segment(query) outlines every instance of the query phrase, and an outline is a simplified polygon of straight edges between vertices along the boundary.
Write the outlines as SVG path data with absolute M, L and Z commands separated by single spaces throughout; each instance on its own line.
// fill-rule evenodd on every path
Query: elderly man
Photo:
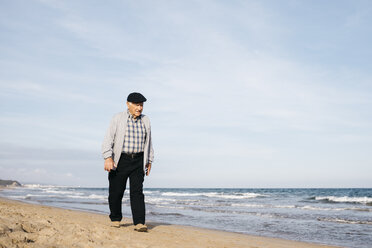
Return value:
M 127 103 L 128 110 L 117 114 L 113 117 L 104 139 L 102 147 L 102 153 L 105 160 L 104 165 L 104 169 L 109 172 L 108 178 L 109 180 L 109 196 L 110 218 L 113 227 L 120 227 L 120 222 L 122 218 L 122 200 L 126 185 L 127 180 L 129 177 L 130 193 L 130 199 L 133 221 L 136 231 L 143 232 L 147 231 L 147 227 L 145 224 L 145 207 L 143 189 L 144 174 L 149 175 L 153 158 L 153 152 L 151 136 L 151 128 L 149 118 L 142 114 L 143 104 L 147 99 L 141 94 L 135 92 L 128 95 L 127 99 Z

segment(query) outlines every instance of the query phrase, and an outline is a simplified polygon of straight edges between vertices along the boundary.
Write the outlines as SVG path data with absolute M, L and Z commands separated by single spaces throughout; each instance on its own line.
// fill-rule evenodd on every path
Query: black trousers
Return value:
M 145 207 L 143 189 L 144 174 L 143 167 L 143 154 L 137 155 L 133 157 L 127 155 L 123 153 L 121 156 L 115 171 L 110 171 L 108 176 L 109 182 L 109 196 L 108 198 L 110 210 L 110 217 L 111 221 L 121 221 L 122 217 L 122 200 L 126 186 L 127 180 L 129 177 L 130 187 L 130 201 L 132 213 L 133 221 L 134 225 L 139 224 L 145 224 Z

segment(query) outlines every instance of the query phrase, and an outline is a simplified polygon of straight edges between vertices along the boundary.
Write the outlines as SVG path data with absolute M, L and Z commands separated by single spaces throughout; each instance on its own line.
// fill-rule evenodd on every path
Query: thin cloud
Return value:
M 371 161 L 360 155 L 371 136 L 371 75 L 367 61 L 369 34 L 363 31 L 370 16 L 362 12 L 363 3 L 354 11 L 349 8 L 354 3 L 341 3 L 336 7 L 327 3 L 318 3 L 325 13 L 332 8 L 330 14 L 313 19 L 311 3 L 286 1 L 278 5 L 273 2 L 247 1 L 159 1 L 112 2 L 86 6 L 85 2 L 42 1 L 30 2 L 36 12 L 23 13 L 24 9 L 6 6 L 8 15 L 0 21 L 6 34 L 0 48 L 4 55 L 0 60 L 2 71 L 0 85 L 2 102 L 1 135 L 4 145 L 2 167 L 11 160 L 20 168 L 40 168 L 49 173 L 57 168 L 68 177 L 69 172 L 89 185 L 89 178 L 84 178 L 84 173 L 76 168 L 94 168 L 91 181 L 100 181 L 102 177 L 102 160 L 99 152 L 104 133 L 112 116 L 117 112 L 125 110 L 126 94 L 135 91 L 142 92 L 148 99 L 143 112 L 151 117 L 156 156 L 154 166 L 159 168 L 158 174 L 154 172 L 154 185 L 164 185 L 164 178 L 179 177 L 178 171 L 184 171 L 183 177 L 175 180 L 177 186 L 192 185 L 187 180 L 193 171 L 201 167 L 206 178 L 214 167 L 219 167 L 214 178 L 200 182 L 202 187 L 225 177 L 226 163 L 232 168 L 230 184 L 239 171 L 240 182 L 251 180 L 261 185 L 273 181 L 278 185 L 296 181 L 286 172 L 293 171 L 293 176 L 301 176 L 301 170 L 308 169 L 311 176 L 324 167 L 333 169 L 346 155 L 346 148 L 355 147 L 351 153 L 361 158 L 360 169 Z M 359 54 L 357 62 L 347 59 L 351 51 Z M 274 173 L 283 172 L 283 182 L 276 181 Z M 32 156 L 31 162 L 19 153 L 23 150 Z M 351 164 L 351 160 L 344 159 L 344 168 Z M 353 33 L 353 39 L 342 39 Z M 316 185 L 318 176 L 310 179 Z M 192 186 L 196 186 L 199 179 L 194 179 Z M 255 175 L 248 174 L 255 169 Z

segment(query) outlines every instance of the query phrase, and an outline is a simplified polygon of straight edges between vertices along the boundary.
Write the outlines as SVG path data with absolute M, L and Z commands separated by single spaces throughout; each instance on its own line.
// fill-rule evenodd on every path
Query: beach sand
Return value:
M 244 247 L 255 248 L 298 248 L 333 247 L 322 245 L 255 236 L 183 226 L 157 223 L 147 223 L 150 230 L 146 233 L 135 232 L 131 220 L 127 219 L 123 219 L 121 228 L 110 227 L 109 217 L 105 215 L 79 211 L 62 209 L 40 205 L 31 204 L 0 198 L 0 247 L 64 247 L 88 247 L 157 248 L 187 247 L 236 248 Z

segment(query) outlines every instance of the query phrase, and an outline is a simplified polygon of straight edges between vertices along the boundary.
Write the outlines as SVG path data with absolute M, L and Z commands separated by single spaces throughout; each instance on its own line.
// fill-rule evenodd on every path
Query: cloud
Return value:
M 67 101 L 76 101 L 86 103 L 97 103 L 97 99 L 96 99 L 85 94 L 78 93 L 71 90 L 67 90 L 60 87 L 52 84 L 48 84 L 44 83 L 34 82 L 30 80 L 0 80 L 0 86 L 2 90 L 2 95 L 7 96 L 11 94 L 19 96 L 29 96 L 35 98 L 42 98 L 55 101 L 57 100 L 66 102 Z
M 18 144 L 4 143 L 0 143 L 0 154 L 1 160 L 18 160 L 16 161 L 25 160 L 37 160 L 41 161 L 44 160 L 51 161 L 56 160 L 60 161 L 61 160 L 68 161 L 70 160 L 75 161 L 84 160 L 101 159 L 100 154 L 95 151 L 89 150 L 80 149 L 56 148 L 51 148 L 45 147 L 45 148 L 33 146 L 31 147 L 23 146 Z
M 328 86 L 330 70 L 312 66 L 281 57 L 284 50 L 274 50 L 268 55 L 267 46 L 254 43 L 263 39 L 270 40 L 270 44 L 274 44 L 281 40 L 285 28 L 275 21 L 275 13 L 265 6 L 256 2 L 248 3 L 223 4 L 212 2 L 203 3 L 199 2 L 197 6 L 163 3 L 147 6 L 139 4 L 129 4 L 126 10 L 136 24 L 140 26 L 142 31 L 135 31 L 123 20 L 116 22 L 109 18 L 97 21 L 96 17 L 85 13 L 78 15 L 67 5 L 57 6 L 64 14 L 59 21 L 60 25 L 70 31 L 89 45 L 101 51 L 104 56 L 115 57 L 141 64 L 153 65 L 136 73 L 127 75 L 123 78 L 108 78 L 107 83 L 123 91 L 128 88 L 127 84 L 121 86 L 120 82 L 126 81 L 138 86 L 153 94 L 153 97 L 177 103 L 177 109 L 166 106 L 156 106 L 169 112 L 182 111 L 190 113 L 190 109 L 197 109 L 200 101 L 215 108 L 207 110 L 211 116 L 218 115 L 212 110 L 224 113 L 230 111 L 226 103 L 231 104 L 232 115 L 237 116 L 251 115 L 266 119 L 271 119 L 281 122 L 289 128 L 304 130 L 314 130 L 321 129 L 324 122 L 331 122 L 330 113 L 334 114 L 334 123 L 341 123 L 345 116 L 337 116 L 339 105 L 349 101 L 353 104 L 361 99 L 370 103 L 368 94 L 364 96 L 359 92 L 352 92 L 348 89 L 342 90 Z M 238 32 L 231 32 L 233 26 L 239 24 L 240 33 L 250 37 L 249 42 L 245 39 L 239 39 Z M 166 49 L 158 42 L 155 50 L 150 44 L 160 36 L 166 44 L 170 44 Z M 131 16 L 129 11 L 133 9 L 139 10 L 138 15 Z M 158 34 L 153 31 L 143 33 L 151 28 L 157 30 Z M 173 48 L 171 40 L 178 45 Z M 223 15 L 233 17 L 227 20 Z M 262 127 L 261 122 L 257 126 Z
M 94 150 L 99 149 L 101 144 L 106 126 L 102 123 L 95 126 L 89 125 L 89 120 L 75 120 L 75 117 L 71 117 L 66 120 L 63 116 L 59 117 L 50 117 L 42 115 L 35 115 L 31 116 L 24 114 L 19 115 L 15 114 L 9 117 L 0 117 L 2 130 L 2 136 L 4 142 L 23 144 L 27 146 L 46 147 L 50 147 L 59 148 L 68 147 L 72 149 L 77 149 L 81 147 Z M 19 130 L 17 132 L 11 131 L 15 128 Z
M 62 185 L 77 185 L 79 186 L 86 185 L 98 187 L 106 184 L 106 177 L 103 171 L 103 162 L 100 152 L 96 151 L 81 149 L 56 148 L 31 146 L 23 146 L 18 144 L 0 143 L 0 173 L 3 178 L 8 178 L 18 180 L 22 183 L 44 183 Z
M 72 173 L 55 173 L 50 167 L 49 169 L 39 168 L 28 169 L 22 168 L 17 168 L 0 165 L 0 174 L 5 178 L 14 178 L 22 183 L 37 183 L 41 182 L 50 184 L 55 185 L 76 185 L 76 182 L 82 181 L 80 177 L 77 176 Z
M 330 166 L 324 161 L 338 153 L 344 156 L 347 145 L 364 148 L 371 134 L 371 75 L 367 64 L 361 67 L 347 60 L 345 53 L 335 54 L 339 50 L 364 52 L 366 47 L 355 47 L 336 38 L 345 36 L 343 30 L 330 29 L 335 26 L 334 14 L 352 31 L 356 40 L 368 17 L 358 10 L 353 18 L 351 11 L 332 13 L 318 21 L 313 18 L 307 4 L 286 2 L 279 6 L 256 1 L 235 1 L 229 2 L 207 1 L 150 1 L 95 3 L 88 6 L 83 2 L 44 1 L 30 3 L 36 11 L 30 12 L 25 20 L 18 20 L 12 13 L 3 25 L 10 30 L 0 48 L 7 55 L 1 58 L 2 76 L 0 82 L 2 101 L 1 131 L 3 163 L 11 162 L 14 156 L 24 167 L 44 169 L 47 173 L 64 166 L 69 167 L 61 171 L 67 178 L 70 173 L 84 179 L 83 172 L 72 170 L 79 164 L 97 163 L 102 170 L 99 151 L 104 133 L 113 114 L 126 109 L 124 104 L 127 93 L 141 91 L 147 98 L 144 113 L 149 115 L 153 126 L 154 144 L 159 168 L 172 168 L 172 174 L 164 169 L 157 179 L 175 176 L 180 165 L 186 178 L 192 177 L 192 172 L 201 167 L 207 173 L 214 167 L 223 168 L 215 175 L 216 181 L 225 175 L 224 165 L 229 164 L 235 171 L 248 172 L 247 163 L 252 169 L 272 168 L 280 158 L 277 171 L 287 171 L 289 165 L 294 167 L 326 149 L 330 154 L 321 154 L 316 162 L 319 167 Z M 262 169 L 256 176 L 265 174 L 269 169 Z M 316 7 L 331 8 L 335 6 L 323 4 Z M 326 37 L 318 38 L 318 33 L 327 33 Z M 36 25 L 43 15 L 43 25 Z M 98 178 L 98 173 L 91 178 Z

